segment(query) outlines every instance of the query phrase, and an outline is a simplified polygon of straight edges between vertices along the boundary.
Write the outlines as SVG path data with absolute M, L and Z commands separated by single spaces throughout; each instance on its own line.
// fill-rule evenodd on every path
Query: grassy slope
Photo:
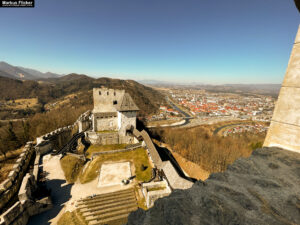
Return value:
M 84 165 L 84 161 L 73 156 L 69 155 L 67 155 L 60 161 L 62 169 L 63 169 L 66 180 L 70 183 L 74 183 L 77 179 L 80 172 Z
M 96 79 L 83 75 L 71 74 L 60 78 L 45 79 L 44 82 L 30 81 L 21 81 L 0 76 L 0 99 L 9 99 L 32 98 L 38 97 L 40 103 L 44 104 L 67 95 L 78 92 L 86 92 L 93 89 L 95 87 L 99 87 L 103 86 L 108 88 L 123 89 L 128 93 L 129 93 L 137 105 L 140 109 L 140 115 L 148 115 L 156 112 L 162 102 L 163 104 L 165 100 L 161 93 L 149 87 L 147 87 L 132 80 L 124 80 L 105 78 Z M 87 102 L 82 103 L 86 104 Z
M 91 157 L 92 153 L 99 152 L 114 150 L 121 149 L 126 149 L 124 148 L 128 145 L 124 144 L 113 144 L 111 145 L 91 145 L 88 149 L 86 153 L 86 157 L 89 158 Z

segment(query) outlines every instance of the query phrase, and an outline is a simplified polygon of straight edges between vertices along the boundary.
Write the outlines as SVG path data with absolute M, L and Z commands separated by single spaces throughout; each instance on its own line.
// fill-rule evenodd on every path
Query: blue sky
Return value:
M 22 8 L 11 9 L 5 8 L 0 8 L 0 60 L 15 65 L 38 69 L 44 72 L 48 71 L 66 74 L 73 72 L 85 74 L 95 77 L 105 76 L 110 77 L 141 80 L 145 79 L 184 82 L 197 82 L 217 84 L 226 83 L 278 83 L 282 82 L 300 19 L 299 14 L 292 0 L 150 0 L 87 0 L 83 1 L 71 0 L 36 0 L 34 9 Z

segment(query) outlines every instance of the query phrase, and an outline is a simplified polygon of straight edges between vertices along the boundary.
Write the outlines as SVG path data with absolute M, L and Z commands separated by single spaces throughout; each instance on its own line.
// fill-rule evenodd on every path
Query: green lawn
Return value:
M 91 145 L 86 152 L 86 157 L 89 158 L 91 157 L 92 153 L 99 152 L 114 150 L 121 149 L 126 149 L 124 148 L 128 145 L 126 144 L 114 144 L 110 145 Z
M 134 164 L 135 169 L 136 179 L 139 181 L 147 181 L 151 178 L 152 170 L 146 150 L 143 148 L 139 148 L 137 149 L 132 151 L 116 153 L 102 155 L 97 157 L 92 161 L 91 161 L 89 166 L 85 169 L 84 173 L 80 174 L 80 179 L 81 183 L 86 183 L 91 181 L 97 178 L 99 174 L 99 170 L 103 162 L 108 162 L 129 161 Z M 143 165 L 148 168 L 142 172 L 142 165 Z

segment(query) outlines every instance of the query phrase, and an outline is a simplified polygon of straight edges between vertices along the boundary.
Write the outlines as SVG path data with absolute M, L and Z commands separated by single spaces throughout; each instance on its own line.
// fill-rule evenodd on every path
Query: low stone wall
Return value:
M 26 225 L 29 219 L 29 217 L 40 213 L 52 208 L 52 203 L 49 197 L 44 198 L 39 200 L 35 200 L 33 196 L 33 192 L 37 189 L 36 183 L 33 175 L 27 173 L 22 182 L 19 192 L 18 197 L 19 201 L 18 201 L 11 207 L 2 214 L 0 218 L 0 225 L 7 225 L 11 224 L 18 225 Z
M 105 132 L 101 132 L 89 131 L 85 133 L 87 137 L 91 144 L 112 145 L 110 144 L 133 144 L 138 143 L 138 141 L 135 137 L 127 135 L 125 136 L 121 136 L 117 131 Z
M 85 131 L 89 129 L 91 126 L 92 121 L 91 121 L 90 117 L 91 115 L 91 111 L 89 110 L 87 111 L 80 116 L 77 121 L 78 125 L 79 132 Z
M 137 138 L 139 138 L 141 137 L 145 143 L 147 148 L 149 152 L 150 157 L 153 162 L 153 163 L 156 167 L 160 169 L 162 162 L 162 161 L 148 133 L 144 130 L 143 129 L 140 133 L 136 128 L 135 130 L 134 128 L 133 133 Z
M 172 192 L 168 184 L 164 179 L 163 181 L 147 183 L 143 183 L 142 188 L 142 192 L 146 200 L 146 204 L 148 208 L 152 207 L 157 199 L 167 196 Z M 159 190 L 154 190 L 156 189 L 158 189 Z M 153 190 L 151 190 L 152 188 Z M 159 189 L 160 188 L 162 189 Z
M 19 189 L 21 183 L 24 175 L 28 167 L 30 161 L 34 152 L 34 148 L 32 142 L 28 142 L 17 160 L 14 165 L 12 171 L 8 174 L 8 178 L 0 184 L 0 208 L 3 208 Z
M 154 165 L 155 166 L 161 171 L 162 171 L 171 187 L 171 188 L 176 189 L 185 189 L 190 188 L 193 184 L 194 183 L 190 181 L 183 178 L 179 175 L 174 167 L 170 161 L 162 161 L 158 152 L 149 135 L 144 129 L 140 133 L 137 129 L 133 129 L 133 133 L 138 139 L 138 137 L 142 137 L 148 150 L 149 154 L 150 157 Z
M 54 149 L 58 149 L 57 150 L 61 148 L 71 139 L 74 134 L 78 132 L 78 126 L 76 123 L 73 125 L 57 129 L 40 137 L 37 138 L 36 152 L 39 154 L 43 155 L 48 153 Z
M 193 183 L 193 182 L 190 181 L 185 179 L 180 176 L 179 175 L 174 167 L 170 161 L 164 161 L 162 165 L 162 170 L 168 182 L 172 189 L 187 189 L 192 187 Z
M 36 153 L 36 157 L 34 162 L 33 175 L 36 182 L 38 181 L 39 171 L 40 162 L 41 156 L 39 153 Z
M 104 133 L 99 132 L 89 131 L 90 132 L 86 132 L 86 136 L 91 143 L 92 144 L 110 145 L 111 144 L 119 144 L 119 136 L 118 132 L 102 132 Z

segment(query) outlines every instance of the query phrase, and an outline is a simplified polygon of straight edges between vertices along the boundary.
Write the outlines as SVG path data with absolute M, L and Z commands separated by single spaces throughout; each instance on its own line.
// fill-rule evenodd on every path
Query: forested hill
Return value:
M 56 78 L 43 79 L 39 81 L 35 81 L 29 80 L 23 81 L 0 76 L 0 100 L 13 100 L 23 98 L 33 98 L 38 97 L 40 103 L 44 104 L 53 100 L 69 94 L 82 91 L 82 92 L 90 90 L 95 87 L 99 87 L 103 86 L 108 88 L 121 89 L 125 89 L 131 96 L 140 109 L 140 115 L 148 115 L 154 113 L 158 110 L 160 104 L 165 102 L 163 95 L 162 94 L 153 89 L 132 80 L 125 80 L 106 78 L 95 79 L 85 75 L 71 74 L 65 76 Z

